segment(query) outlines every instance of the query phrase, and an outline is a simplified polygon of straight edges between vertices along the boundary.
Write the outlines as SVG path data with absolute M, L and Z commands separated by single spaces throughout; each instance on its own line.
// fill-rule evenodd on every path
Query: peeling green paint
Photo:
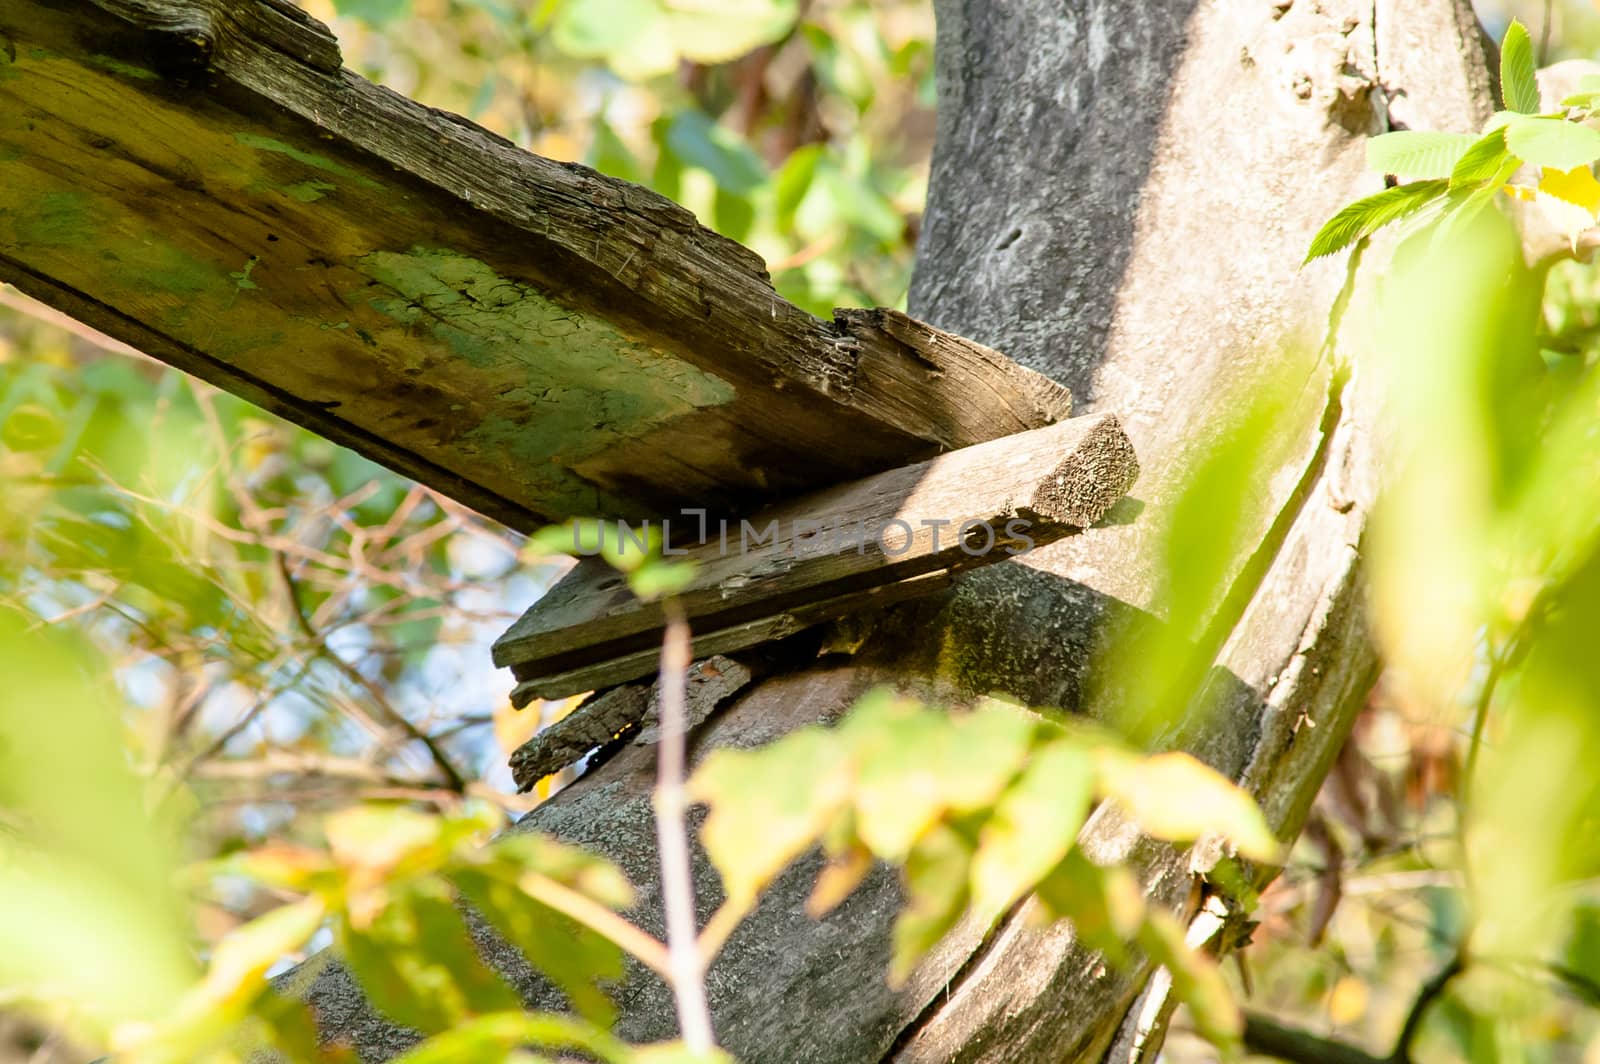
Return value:
M 101 232 L 101 223 L 87 194 L 74 190 L 61 190 L 42 193 L 30 204 L 28 212 L 12 216 L 15 243 L 49 247 L 72 247 L 90 242 Z
M 235 287 L 239 290 L 256 289 L 257 285 L 249 278 L 259 260 L 259 256 L 251 256 L 241 271 L 232 272 L 228 275 L 235 281 Z
M 282 187 L 280 191 L 299 202 L 308 203 L 321 199 L 324 193 L 336 190 L 337 186 L 330 183 L 312 180 Z
M 134 286 L 154 295 L 167 294 L 189 298 L 204 295 L 219 295 L 229 289 L 227 272 L 223 266 L 197 258 L 176 247 L 142 241 L 136 248 L 122 245 L 125 273 L 133 279 Z M 187 315 L 189 307 L 185 305 L 175 308 L 169 315 L 170 321 L 181 322 Z
M 371 189 L 381 189 L 380 184 L 323 156 L 303 151 L 284 142 L 256 134 L 236 131 L 234 138 L 239 144 L 256 149 L 284 155 L 306 166 L 352 180 L 364 187 Z
M 147 68 L 125 62 L 106 55 L 92 54 L 86 57 L 89 63 L 114 73 L 140 80 L 160 80 L 160 76 L 154 71 Z M 46 58 L 46 56 L 36 56 L 36 58 Z

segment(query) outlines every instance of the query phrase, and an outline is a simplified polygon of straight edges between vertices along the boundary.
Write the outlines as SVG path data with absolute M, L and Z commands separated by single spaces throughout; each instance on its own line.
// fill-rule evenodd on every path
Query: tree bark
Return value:
M 1298 268 L 1315 227 L 1341 204 L 1382 184 L 1363 170 L 1363 140 L 1392 124 L 1474 131 L 1491 108 L 1486 55 L 1466 0 L 1174 0 L 1138 5 L 1099 0 L 939 0 L 940 129 L 911 312 L 1068 383 L 1086 410 L 1118 413 L 1146 470 L 1123 517 L 1025 557 L 966 575 L 942 597 L 896 607 L 827 645 L 854 648 L 783 668 L 739 693 L 695 732 L 693 749 L 764 743 L 800 725 L 837 716 L 867 687 L 883 681 L 932 697 L 962 699 L 999 689 L 1033 704 L 1099 714 L 1110 703 L 1086 700 L 1088 673 L 1109 633 L 1128 623 L 1160 623 L 1160 534 L 1200 435 L 1278 371 L 1304 381 L 1267 442 L 1269 469 L 1251 501 L 1252 548 L 1240 552 L 1208 625 L 1213 665 L 1195 701 L 1207 709 L 1172 740 L 1245 785 L 1284 840 L 1292 839 L 1376 672 L 1361 602 L 1357 565 L 1377 475 L 1372 442 L 1377 396 L 1351 361 L 1359 342 L 1343 318 L 1354 277 L 1340 263 Z M 742 1060 L 762 1062 L 1150 1060 L 1172 1007 L 1144 969 L 1114 970 L 1076 943 L 1069 926 L 1033 927 L 1026 903 L 994 929 L 959 928 L 897 993 L 884 985 L 889 929 L 900 898 L 895 876 L 882 868 L 825 921 L 802 914 L 814 861 L 783 876 L 712 967 L 708 985 L 719 1039 Z M 648 899 L 659 888 L 650 824 L 651 750 L 629 747 L 523 821 L 618 859 Z M 1131 861 L 1155 904 L 1192 916 L 1195 876 L 1214 856 L 1156 845 L 1102 810 L 1081 838 L 1092 855 Z M 307 987 L 328 1029 L 350 1035 L 371 1058 L 391 1054 L 411 1038 L 369 1013 L 345 974 L 330 966 Z M 658 980 L 636 969 L 623 993 L 622 1036 L 650 1040 L 674 1035 L 672 1000 Z M 489 945 L 533 1005 L 551 1008 L 559 999 L 513 955 Z M 719 898 L 703 857 L 696 866 L 702 920 Z M 658 902 L 633 914 L 648 930 L 661 931 Z

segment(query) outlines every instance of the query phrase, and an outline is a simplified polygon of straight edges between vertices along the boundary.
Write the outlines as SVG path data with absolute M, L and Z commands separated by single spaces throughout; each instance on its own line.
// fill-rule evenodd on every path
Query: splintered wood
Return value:
M 683 551 L 695 574 L 678 598 L 694 629 L 696 654 L 725 653 L 786 636 L 809 625 L 937 589 L 958 571 L 1005 560 L 1095 523 L 1130 489 L 1139 471 L 1133 449 L 1114 414 L 1067 420 L 796 498 L 741 519 L 715 520 L 693 512 L 670 522 L 669 542 L 681 543 L 687 530 L 698 545 Z M 520 680 L 512 699 L 517 705 L 613 685 L 655 672 L 663 620 L 659 605 L 636 600 L 620 575 L 598 558 L 585 558 L 494 645 L 494 658 Z M 605 532 L 626 551 L 639 530 L 613 526 Z

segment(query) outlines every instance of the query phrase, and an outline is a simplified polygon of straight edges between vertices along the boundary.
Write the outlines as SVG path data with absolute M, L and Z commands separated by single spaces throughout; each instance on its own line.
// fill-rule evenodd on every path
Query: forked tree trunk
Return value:
M 1304 382 L 1268 444 L 1273 474 L 1255 486 L 1252 548 L 1233 561 L 1230 593 L 1215 605 L 1216 655 L 1203 693 L 1212 710 L 1180 743 L 1250 789 L 1284 839 L 1292 839 L 1372 680 L 1376 665 L 1366 632 L 1356 568 L 1375 481 L 1370 440 L 1375 396 L 1349 368 L 1350 344 L 1338 342 L 1343 264 L 1298 265 L 1317 224 L 1347 200 L 1380 187 L 1363 169 L 1363 139 L 1396 125 L 1473 131 L 1492 108 L 1481 32 L 1466 0 L 1154 0 L 938 0 L 939 138 L 910 312 L 1068 383 L 1083 410 L 1120 414 L 1146 471 L 1134 490 L 1138 515 L 968 575 L 943 597 L 893 609 L 833 643 L 854 649 L 787 666 L 748 688 L 697 730 L 695 746 L 755 744 L 843 710 L 862 689 L 886 681 L 945 699 L 1002 691 L 1035 704 L 1085 710 L 1086 671 L 1112 622 L 1152 612 L 1160 576 L 1158 535 L 1201 426 L 1214 423 L 1277 371 Z M 711 969 L 709 987 L 719 1039 L 742 1060 L 759 1062 L 1135 1060 L 1158 1044 L 1171 1004 L 1145 988 L 1150 972 L 1111 970 L 1076 944 L 1068 926 L 1031 927 L 1025 905 L 988 934 L 959 929 L 897 994 L 883 983 L 899 887 L 884 869 L 821 923 L 802 914 L 814 862 L 784 875 Z M 594 847 L 621 862 L 646 898 L 658 888 L 649 803 L 652 750 L 631 747 L 533 813 L 524 824 Z M 1193 855 L 1143 841 L 1107 815 L 1084 830 L 1090 852 L 1132 861 L 1155 902 L 1182 913 L 1192 906 Z M 412 1040 L 373 1016 L 336 967 L 309 988 L 326 1024 L 381 1057 Z M 639 1039 L 671 1038 L 676 1025 L 666 988 L 641 968 L 623 989 L 621 1035 Z M 557 999 L 513 957 L 501 956 L 533 1003 L 550 1007 Z M 698 863 L 702 918 L 715 906 L 714 876 Z M 659 933 L 658 907 L 636 915 Z

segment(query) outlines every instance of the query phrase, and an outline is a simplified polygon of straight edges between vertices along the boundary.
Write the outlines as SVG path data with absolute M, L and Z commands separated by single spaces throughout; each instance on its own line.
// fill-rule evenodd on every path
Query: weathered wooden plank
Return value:
M 715 630 L 695 632 L 692 649 L 697 656 L 724 654 L 784 639 L 816 624 L 866 610 L 882 608 L 947 588 L 963 566 L 955 565 L 895 582 L 801 604 L 768 616 Z M 620 651 L 595 650 L 594 661 L 551 673 L 538 666 L 517 666 L 529 677 L 516 684 L 509 698 L 515 708 L 522 709 L 538 698 L 554 699 L 606 688 L 656 672 L 661 648 L 650 642 L 659 636 L 652 629 L 639 649 Z
M 75 317 L 521 528 L 581 514 L 638 518 L 680 507 L 748 505 L 1052 422 L 1067 414 L 1066 390 L 992 352 L 889 312 L 851 312 L 824 322 L 777 297 L 759 256 L 701 227 L 688 211 L 640 187 L 521 151 L 460 118 L 420 106 L 344 70 L 328 30 L 284 0 L 0 0 L 0 277 Z
M 954 572 L 1011 557 L 1097 521 L 1131 486 L 1139 470 L 1133 450 L 1114 414 L 1072 420 L 968 448 L 770 506 L 749 518 L 693 528 L 700 545 L 684 552 L 696 573 L 676 599 L 698 632 L 700 652 L 725 652 L 861 608 L 863 594 L 935 572 Z M 495 661 L 522 679 L 515 698 L 555 697 L 652 672 L 663 619 L 661 606 L 634 598 L 622 578 L 598 558 L 585 559 L 536 604 L 494 646 Z M 635 549 L 621 526 L 601 530 L 620 550 Z M 669 538 L 683 529 L 668 526 Z

